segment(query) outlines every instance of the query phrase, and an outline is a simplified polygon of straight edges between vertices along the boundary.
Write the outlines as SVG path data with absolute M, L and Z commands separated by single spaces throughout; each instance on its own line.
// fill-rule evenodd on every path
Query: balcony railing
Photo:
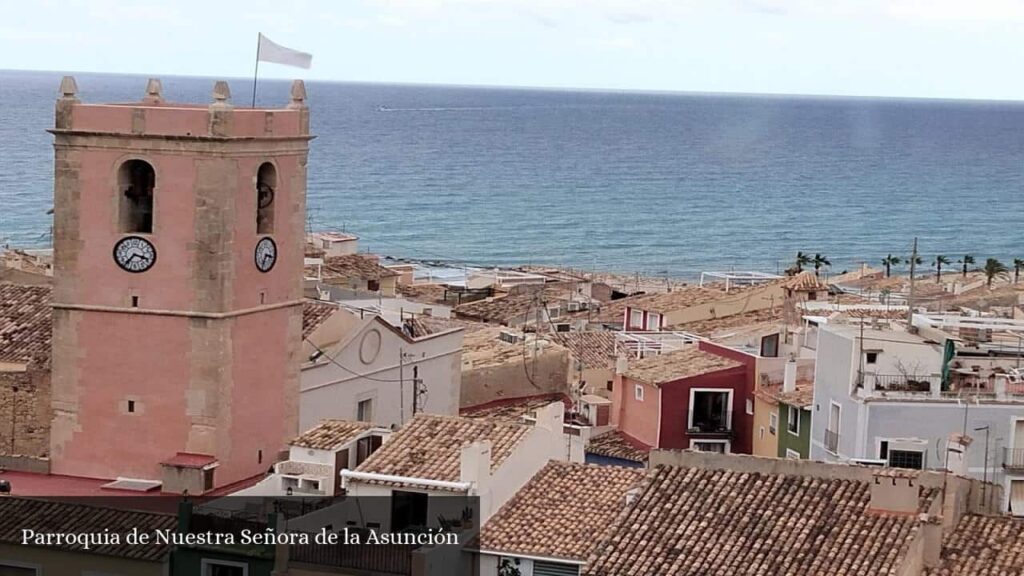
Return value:
M 1003 466 L 1005 469 L 1024 473 L 1024 448 L 1019 448 L 1013 449 L 1006 447 L 1008 448 L 1004 448 L 1005 454 Z
M 941 387 L 941 376 L 927 376 L 891 375 L 860 372 L 859 376 L 858 385 L 880 392 L 923 393 L 938 392 Z
M 839 437 L 838 432 L 826 429 L 824 435 L 824 442 L 826 450 L 832 453 L 838 453 Z
M 698 436 L 708 438 L 732 438 L 732 431 L 729 427 L 717 425 L 709 423 L 695 422 L 695 425 L 687 430 L 688 435 L 693 436 Z
M 335 544 L 304 544 L 290 546 L 290 561 L 297 563 L 347 569 L 375 576 L 403 576 L 412 574 L 412 553 L 418 546 L 390 544 L 370 545 L 339 542 Z

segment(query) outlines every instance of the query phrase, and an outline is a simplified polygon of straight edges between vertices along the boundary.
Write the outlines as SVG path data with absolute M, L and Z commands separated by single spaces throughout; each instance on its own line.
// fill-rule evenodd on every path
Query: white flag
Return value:
M 278 45 L 260 33 L 259 35 L 258 58 L 259 61 L 274 63 L 308 69 L 311 67 L 312 55 Z

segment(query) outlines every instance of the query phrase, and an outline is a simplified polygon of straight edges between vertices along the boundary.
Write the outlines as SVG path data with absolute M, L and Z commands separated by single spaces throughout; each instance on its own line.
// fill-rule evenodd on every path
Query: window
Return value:
M 889 442 L 886 440 L 884 440 L 879 442 L 878 458 L 881 460 L 888 460 L 888 450 Z
M 779 429 L 779 412 L 773 412 L 768 415 L 768 433 L 774 435 Z
M 121 165 L 118 174 L 119 204 L 119 220 L 121 233 L 153 233 L 153 214 L 155 183 L 155 173 L 153 167 L 147 162 L 140 160 L 130 160 Z
M 373 417 L 372 399 L 368 399 L 357 402 L 357 413 L 356 420 L 364 422 L 371 422 Z
M 614 381 L 612 380 L 608 380 L 606 386 L 608 391 L 613 391 L 614 383 Z
M 634 390 L 635 396 L 635 400 L 640 401 L 644 401 L 644 389 L 643 385 L 637 384 Z
M 130 414 L 135 412 L 135 401 L 133 400 L 128 400 L 127 405 L 127 410 Z
M 360 464 L 381 446 L 382 442 L 382 436 L 372 435 L 360 439 L 357 441 L 356 452 L 356 467 Z
M 812 301 L 816 301 L 817 299 L 817 292 L 813 291 L 808 293 L 808 300 Z
M 789 459 L 797 460 L 801 459 L 801 454 L 798 452 L 787 448 L 786 451 L 786 458 Z
M 701 441 L 693 440 L 690 445 L 691 449 L 703 452 L 707 452 L 723 454 L 729 453 L 729 441 Z
M 203 469 L 203 488 L 204 492 L 212 490 L 214 487 L 214 476 L 215 468 Z
M 760 356 L 765 357 L 778 357 L 779 349 L 779 342 L 780 338 L 779 334 L 771 334 L 773 335 L 764 336 L 761 341 L 761 345 Z
M 630 310 L 629 323 L 628 329 L 632 328 L 639 329 L 643 329 L 643 312 L 639 310 Z
M 1024 481 L 1020 480 L 1010 480 L 1009 510 L 1011 515 L 1016 516 L 1024 516 Z
M 259 168 L 257 174 L 256 192 L 257 200 L 257 210 L 256 221 L 258 234 L 271 234 L 274 230 L 274 203 L 277 186 L 277 179 L 276 168 L 270 163 L 263 163 Z
M 698 431 L 704 433 L 717 433 L 728 432 L 731 428 L 732 390 L 710 389 L 691 389 L 689 423 L 688 428 L 692 431 Z
M 579 572 L 579 566 L 575 565 L 536 560 L 533 562 L 533 576 L 578 576 Z
M 800 431 L 800 412 L 799 408 L 792 406 L 787 406 L 787 430 L 790 434 L 799 435 Z
M 201 572 L 202 576 L 248 576 L 248 565 L 244 563 L 207 559 L 205 558 L 201 560 Z
M 889 466 L 897 468 L 923 469 L 924 457 L 924 453 L 919 451 L 901 450 L 889 450 L 888 453 Z
M 824 438 L 824 443 L 826 450 L 834 454 L 838 454 L 839 437 L 841 414 L 841 406 L 837 403 L 833 401 L 830 405 L 829 417 Z
M 754 403 L 752 399 L 747 399 L 746 402 L 746 414 L 751 415 L 755 414 L 754 413 Z
M 660 329 L 661 315 L 654 313 L 649 313 L 647 319 L 646 330 L 652 331 L 656 331 Z
M 401 532 L 411 527 L 425 527 L 427 520 L 428 495 L 424 493 L 393 490 L 391 500 L 391 532 Z
M 381 288 L 380 281 L 376 279 L 371 279 L 367 281 L 367 290 L 374 292 L 379 291 Z
M 872 365 L 877 363 L 878 356 L 879 352 L 865 352 L 865 360 L 866 364 L 872 364 Z

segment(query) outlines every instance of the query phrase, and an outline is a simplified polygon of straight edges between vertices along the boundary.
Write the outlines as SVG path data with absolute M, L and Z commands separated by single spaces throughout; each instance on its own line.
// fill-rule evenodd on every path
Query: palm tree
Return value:
M 812 258 L 807 254 L 803 253 L 802 251 L 798 251 L 795 262 L 795 266 L 798 273 L 802 271 L 804 266 L 809 265 L 813 262 Z
M 941 284 L 941 273 L 943 265 L 948 265 L 952 263 L 950 259 L 942 255 L 937 255 L 933 264 L 936 268 L 936 282 Z
M 958 261 L 958 263 L 962 264 L 962 274 L 965 279 L 968 271 L 968 266 L 975 263 L 975 258 L 971 255 L 964 255 L 961 260 Z
M 816 253 L 812 261 L 815 271 L 815 275 L 818 276 L 820 268 L 824 266 L 828 267 L 831 266 L 831 263 L 824 254 Z
M 891 276 L 891 266 L 897 265 L 902 261 L 898 256 L 894 256 L 890 253 L 887 257 L 882 260 L 882 263 L 885 267 L 886 276 L 887 278 Z
M 991 288 L 993 281 L 996 277 L 1007 278 L 1009 270 L 1007 266 L 995 258 L 988 258 L 984 267 L 984 272 L 987 279 L 987 284 L 989 288 Z
M 1013 260 L 1014 272 L 1014 284 L 1018 283 L 1021 269 L 1024 268 L 1024 259 L 1016 258 Z

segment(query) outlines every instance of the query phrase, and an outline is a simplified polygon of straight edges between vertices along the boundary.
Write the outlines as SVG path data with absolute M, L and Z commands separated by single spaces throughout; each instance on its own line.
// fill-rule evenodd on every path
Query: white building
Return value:
M 453 415 L 458 413 L 461 382 L 461 354 L 463 331 L 459 327 L 416 338 L 375 315 L 358 315 L 329 303 L 307 302 L 301 377 L 300 410 L 300 429 L 308 430 L 326 419 L 372 422 L 387 427 L 401 425 L 418 412 Z

